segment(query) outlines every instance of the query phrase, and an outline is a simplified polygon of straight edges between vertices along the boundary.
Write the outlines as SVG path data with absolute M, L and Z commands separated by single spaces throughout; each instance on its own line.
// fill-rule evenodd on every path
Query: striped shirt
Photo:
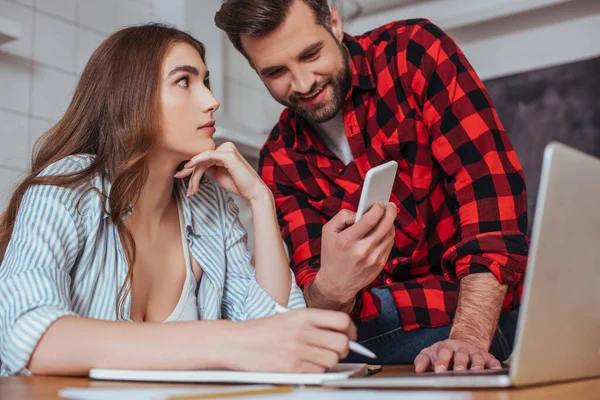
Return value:
M 98 177 L 69 188 L 47 185 L 32 186 L 24 195 L 9 244 L 0 270 L 0 359 L 2 363 L 0 375 L 4 376 L 29 373 L 26 367 L 40 338 L 53 322 L 62 316 L 76 316 L 105 320 L 117 320 L 116 307 L 118 293 L 125 279 L 128 267 L 117 229 L 103 207 L 103 199 L 94 188 L 108 196 L 110 182 Z M 212 180 L 207 180 L 196 195 L 186 198 L 186 186 L 181 180 L 176 183 L 177 198 L 183 210 L 190 251 L 203 270 L 197 305 L 200 320 L 226 319 L 240 321 L 273 315 L 275 302 L 257 283 L 246 244 L 247 234 L 238 218 L 238 209 L 230 195 Z M 76 155 L 60 160 L 44 170 L 41 175 L 70 174 L 87 168 L 93 160 L 92 155 Z M 297 308 L 306 306 L 301 292 L 293 279 L 288 307 Z M 129 321 L 131 298 L 129 294 L 125 300 L 121 319 Z

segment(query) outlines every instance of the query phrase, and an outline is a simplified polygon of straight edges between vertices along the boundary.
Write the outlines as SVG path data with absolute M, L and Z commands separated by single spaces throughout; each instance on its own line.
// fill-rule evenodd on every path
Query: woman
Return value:
M 213 115 L 220 105 L 210 92 L 203 45 L 184 32 L 154 24 L 124 29 L 110 36 L 94 53 L 84 71 L 65 116 L 46 134 L 33 160 L 32 171 L 17 188 L 0 223 L 0 355 L 3 375 L 26 374 L 86 375 L 90 368 L 163 369 L 227 368 L 241 370 L 322 372 L 348 353 L 348 339 L 355 336 L 355 328 L 346 314 L 306 309 L 273 316 L 276 303 L 291 308 L 304 307 L 303 298 L 291 275 L 278 230 L 272 194 L 231 143 L 215 148 Z M 246 234 L 238 219 L 236 205 L 222 188 L 246 198 L 255 220 L 256 247 L 254 272 L 245 244 Z

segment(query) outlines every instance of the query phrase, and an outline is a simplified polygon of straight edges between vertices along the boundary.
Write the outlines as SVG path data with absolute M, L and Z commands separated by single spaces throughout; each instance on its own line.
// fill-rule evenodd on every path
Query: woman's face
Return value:
M 159 152 L 173 157 L 174 161 L 181 162 L 207 150 L 214 150 L 215 144 L 212 138 L 215 132 L 213 115 L 220 105 L 209 89 L 207 68 L 200 55 L 195 48 L 186 43 L 181 42 L 173 45 L 163 61 L 161 76 L 162 131 L 163 135 L 159 145 Z

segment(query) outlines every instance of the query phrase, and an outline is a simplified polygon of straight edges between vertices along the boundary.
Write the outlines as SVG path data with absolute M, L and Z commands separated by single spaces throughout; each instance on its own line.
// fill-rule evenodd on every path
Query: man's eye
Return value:
M 306 59 L 308 60 L 313 59 L 317 57 L 319 53 L 320 52 L 316 51 L 312 53 L 306 55 L 305 58 Z
M 280 74 L 282 70 L 283 69 L 279 69 L 271 71 L 266 75 L 269 77 L 274 77 Z

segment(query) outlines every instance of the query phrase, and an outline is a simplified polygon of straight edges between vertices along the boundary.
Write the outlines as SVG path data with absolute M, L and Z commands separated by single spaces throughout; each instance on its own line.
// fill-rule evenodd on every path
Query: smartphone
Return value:
M 396 161 L 391 161 L 373 168 L 368 171 L 366 175 L 361 194 L 359 205 L 356 214 L 355 222 L 357 222 L 375 203 L 380 202 L 385 205 L 389 202 L 393 186 L 397 171 L 398 165 Z

